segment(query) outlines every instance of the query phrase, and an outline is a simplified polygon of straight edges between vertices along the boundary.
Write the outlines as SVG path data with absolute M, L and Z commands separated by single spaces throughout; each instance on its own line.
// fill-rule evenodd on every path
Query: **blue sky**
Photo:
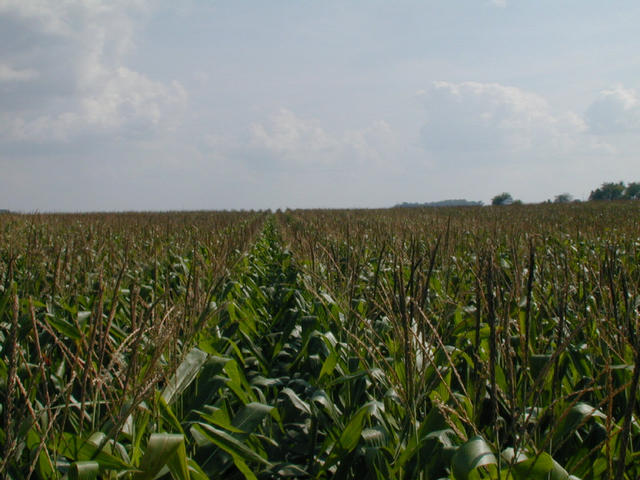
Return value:
M 378 1 L 202 1 L 0 0 L 0 208 L 28 211 L 305 208 L 310 207 L 382 207 L 405 201 L 422 202 L 453 198 L 488 201 L 494 195 L 505 190 L 527 202 L 543 201 L 565 191 L 580 199 L 604 181 L 640 181 L 640 54 L 640 3 L 633 1 Z

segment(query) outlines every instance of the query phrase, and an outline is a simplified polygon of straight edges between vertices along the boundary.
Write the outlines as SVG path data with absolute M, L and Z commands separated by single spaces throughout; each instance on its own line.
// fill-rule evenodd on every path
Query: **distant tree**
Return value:
M 627 185 L 624 195 L 625 198 L 633 200 L 637 200 L 640 199 L 640 182 L 632 182 Z
M 556 195 L 554 201 L 554 203 L 568 203 L 572 201 L 572 196 L 568 193 L 561 193 L 563 194 Z
M 625 186 L 623 182 L 614 183 L 610 182 L 608 183 L 603 183 L 601 187 L 595 190 L 590 193 L 589 200 L 616 200 L 624 198 L 625 192 Z
M 511 195 L 512 194 L 506 193 L 508 192 L 504 192 L 498 195 L 497 195 L 492 198 L 492 205 L 511 205 L 514 201 Z
M 394 208 L 406 208 L 429 207 L 446 207 L 469 206 L 482 206 L 484 202 L 480 201 L 469 201 L 465 199 L 450 199 L 446 200 L 431 202 L 419 203 L 411 202 L 404 202 L 400 204 L 395 205 Z

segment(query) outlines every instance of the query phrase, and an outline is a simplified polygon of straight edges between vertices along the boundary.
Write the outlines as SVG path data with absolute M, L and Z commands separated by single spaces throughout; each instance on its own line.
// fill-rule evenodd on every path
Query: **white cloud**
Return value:
M 38 76 L 38 72 L 34 69 L 17 69 L 8 64 L 4 64 L 0 63 L 0 82 L 22 82 L 32 80 Z
M 609 142 L 608 138 L 594 134 L 593 114 L 582 117 L 571 111 L 554 108 L 546 98 L 526 90 L 494 83 L 465 82 L 461 83 L 435 82 L 420 95 L 425 105 L 427 117 L 421 131 L 421 143 L 434 163 L 433 174 L 445 178 L 461 178 L 460 182 L 467 182 L 464 191 L 509 191 L 526 201 L 550 197 L 562 191 L 570 191 L 579 198 L 589 195 L 584 186 L 598 185 L 605 178 L 632 178 L 638 169 L 633 159 L 638 142 L 634 135 L 618 136 L 615 142 Z M 627 90 L 604 93 L 595 104 L 608 106 L 607 113 L 616 112 L 615 118 L 625 118 L 625 128 L 634 125 L 634 116 L 638 108 L 635 92 Z M 603 114 L 598 119 L 610 118 Z M 610 121 L 604 125 L 616 124 Z
M 610 134 L 636 132 L 640 129 L 640 99 L 635 89 L 628 89 L 621 86 L 617 86 L 613 88 L 601 91 L 599 96 L 589 107 L 586 112 L 586 118 L 590 131 L 596 134 Z
M 437 81 L 423 94 L 428 118 L 422 129 L 422 143 L 427 150 L 438 153 L 494 154 L 507 160 L 509 154 L 544 153 L 563 153 L 574 147 L 585 127 L 583 120 L 572 112 L 555 112 L 543 97 L 518 88 L 494 83 L 465 82 L 456 83 Z
M 250 133 L 250 145 L 254 152 L 274 167 L 299 168 L 317 167 L 347 169 L 355 165 L 373 167 L 384 165 L 390 166 L 398 152 L 398 141 L 395 133 L 385 121 L 377 121 L 368 127 L 336 133 L 330 132 L 312 120 L 304 119 L 287 109 L 281 108 L 264 122 L 251 124 Z
M 82 101 L 84 118 L 92 124 L 111 128 L 140 121 L 148 124 L 156 125 L 163 121 L 171 124 L 171 118 L 167 118 L 168 113 L 175 113 L 184 105 L 187 95 L 181 84 L 177 82 L 167 85 L 153 81 L 141 74 L 124 67 L 118 67 L 115 71 L 103 77 L 100 87 L 87 92 Z
M 314 163 L 318 162 L 324 164 L 331 163 L 339 146 L 339 142 L 320 127 L 298 117 L 289 110 L 283 108 L 270 117 L 266 123 L 254 123 L 251 127 L 251 145 L 256 148 L 263 149 L 269 152 L 280 160 L 290 164 Z
M 8 97 L 19 99 L 7 104 L 0 114 L 0 139 L 16 142 L 26 141 L 33 142 L 65 141 L 84 136 L 103 136 L 124 135 L 130 137 L 148 134 L 154 130 L 172 128 L 179 120 L 186 105 L 187 93 L 179 82 L 167 83 L 155 81 L 127 64 L 127 58 L 135 46 L 135 31 L 146 6 L 144 1 L 69 0 L 61 4 L 44 0 L 24 1 L 8 0 L 0 3 L 0 15 L 14 31 L 25 32 L 17 50 L 11 52 L 9 61 L 0 63 L 0 81 L 12 81 Z M 13 67 L 19 62 L 21 69 Z
M 186 92 L 178 82 L 168 85 L 152 81 L 142 75 L 122 67 L 103 84 L 91 91 L 83 91 L 76 108 L 66 111 L 47 113 L 38 116 L 0 114 L 0 124 L 5 126 L 5 138 L 14 141 L 43 142 L 64 142 L 86 135 L 121 135 L 132 137 L 147 133 L 160 125 L 164 130 L 173 128 L 180 118 L 186 99 Z

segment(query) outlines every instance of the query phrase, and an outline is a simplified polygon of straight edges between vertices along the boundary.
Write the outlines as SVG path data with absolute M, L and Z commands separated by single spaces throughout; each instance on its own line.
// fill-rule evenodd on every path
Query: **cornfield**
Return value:
M 637 479 L 640 475 L 640 328 L 640 209 L 636 202 L 374 210 L 288 210 L 284 212 L 215 212 L 0 216 L 0 387 L 2 471 L 7 478 L 254 479 L 280 478 L 453 479 Z

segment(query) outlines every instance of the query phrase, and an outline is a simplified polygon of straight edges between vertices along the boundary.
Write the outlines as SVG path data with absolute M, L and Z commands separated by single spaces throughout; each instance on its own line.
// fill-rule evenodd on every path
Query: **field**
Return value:
M 152 213 L 0 216 L 0 424 L 1 471 L 7 478 L 256 479 L 272 478 L 453 479 L 637 479 L 640 475 L 640 207 L 636 201 L 556 205 L 372 210 Z

